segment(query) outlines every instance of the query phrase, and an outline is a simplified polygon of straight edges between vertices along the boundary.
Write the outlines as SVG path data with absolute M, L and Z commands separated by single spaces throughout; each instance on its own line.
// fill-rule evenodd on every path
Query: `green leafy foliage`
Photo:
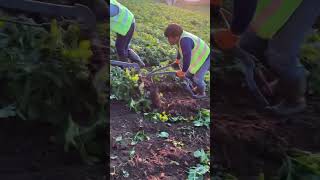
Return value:
M 168 138 L 169 137 L 169 133 L 165 132 L 161 132 L 156 136 L 163 138 Z
M 135 153 L 135 148 L 133 147 L 130 151 L 129 153 L 129 157 L 132 158 L 134 157 Z
M 135 111 L 136 112 L 145 112 L 151 110 L 151 102 L 147 95 L 144 91 L 144 84 L 139 82 L 139 75 L 134 70 L 124 69 L 124 70 L 119 67 L 111 67 L 111 94 L 110 98 L 112 99 L 121 100 L 128 102 L 129 108 Z
M 280 170 L 280 180 L 295 180 L 306 179 L 311 180 L 320 179 L 320 155 L 318 154 L 314 154 L 307 152 L 299 150 L 293 150 L 289 152 L 288 153 L 288 154 L 284 160 L 283 164 Z
M 189 120 L 188 119 L 182 116 L 175 116 L 173 117 L 174 116 L 170 117 L 169 121 L 170 119 L 170 122 L 181 122 Z
M 145 140 L 149 140 L 150 138 L 143 132 L 145 131 L 140 131 L 136 133 L 132 140 L 131 145 L 135 145 L 140 142 Z
M 310 73 L 309 78 L 309 87 L 311 91 L 311 93 L 320 94 L 320 43 L 319 45 L 320 39 L 320 33 L 318 32 L 315 33 L 308 37 L 305 43 L 302 47 L 301 57 L 302 61 L 302 62 L 306 67 Z
M 194 167 L 189 170 L 188 176 L 188 180 L 201 180 L 205 179 L 203 177 L 204 173 L 205 175 L 209 170 L 210 169 L 209 166 L 201 165 L 196 166 L 198 167 Z
M 158 113 L 160 112 L 150 112 L 148 113 L 144 113 L 144 117 L 147 119 L 155 121 L 168 122 L 176 122 L 187 121 L 187 118 L 186 118 L 182 116 L 173 116 L 170 114 L 165 113 L 167 112 Z
M 206 126 L 208 129 L 210 125 L 210 110 L 205 109 L 201 109 L 198 114 L 193 123 L 195 124 L 193 125 L 198 127 L 202 126 Z
M 189 169 L 188 176 L 188 180 L 201 180 L 205 178 L 203 176 L 210 170 L 209 153 L 204 152 L 204 150 L 202 149 L 195 151 L 193 155 L 197 158 L 200 158 L 200 164 L 196 164 L 198 165 L 196 167 L 192 167 Z
M 164 35 L 164 30 L 168 24 L 174 22 L 182 25 L 184 29 L 202 38 L 206 43 L 210 44 L 210 19 L 208 14 L 200 14 L 191 10 L 183 9 L 178 7 L 170 6 L 150 0 L 137 0 L 133 1 L 127 0 L 120 0 L 119 2 L 126 6 L 134 14 L 136 21 L 136 31 L 132 39 L 131 48 L 135 50 L 146 64 L 153 65 L 159 65 L 160 62 L 168 60 L 172 60 L 176 58 L 176 51 L 175 47 L 171 47 Z M 111 49 L 114 51 L 111 55 L 112 59 L 116 59 L 114 44 L 115 43 L 111 43 Z M 114 40 L 117 38 L 113 32 L 110 37 Z
M 112 98 L 119 100 L 123 100 L 128 101 L 137 94 L 139 93 L 138 90 L 138 82 L 139 78 L 137 73 L 132 70 L 126 69 L 124 70 L 119 67 L 111 67 L 111 74 L 110 78 L 111 90 Z
M 199 158 L 200 158 L 200 162 L 205 164 L 209 163 L 209 161 L 208 154 L 205 153 L 203 149 L 199 150 L 198 150 L 194 152 L 194 157 Z
M 117 138 L 116 136 L 116 142 L 121 142 L 123 140 L 122 136 L 118 136 Z
M 145 112 L 151 109 L 151 101 L 145 97 L 145 95 L 144 93 L 142 97 L 141 95 L 137 101 L 136 101 L 132 99 L 131 100 L 129 104 L 130 109 L 134 109 L 135 112 L 141 112 L 141 111 Z
M 8 108 L 2 109 L 1 114 L 3 118 L 15 115 L 20 119 L 29 120 L 44 121 L 50 123 L 57 128 L 57 133 L 64 133 L 61 136 L 67 151 L 71 146 L 77 149 L 85 160 L 89 160 L 89 154 L 94 155 L 100 154 L 96 150 L 91 151 L 94 143 L 96 145 L 96 130 L 104 127 L 103 121 L 105 118 L 104 102 L 99 99 L 100 96 L 97 90 L 89 80 L 89 72 L 87 66 L 92 55 L 90 48 L 90 42 L 79 37 L 80 28 L 76 25 L 71 25 L 66 29 L 62 29 L 54 19 L 49 30 L 41 27 L 32 27 L 7 23 L 0 27 L 0 76 L 1 88 L 0 103 Z M 25 21 L 34 23 L 32 19 L 25 18 Z M 14 108 L 9 105 L 15 104 Z
M 126 178 L 130 177 L 129 176 L 129 173 L 127 171 L 123 170 L 122 171 L 122 176 Z

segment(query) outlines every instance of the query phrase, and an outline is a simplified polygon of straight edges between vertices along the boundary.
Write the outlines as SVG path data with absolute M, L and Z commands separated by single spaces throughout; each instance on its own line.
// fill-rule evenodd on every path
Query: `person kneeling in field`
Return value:
M 134 33 L 135 29 L 135 20 L 134 16 L 130 10 L 129 10 L 124 6 L 115 0 L 110 0 L 110 22 L 111 30 L 117 33 L 116 46 L 118 56 L 121 61 L 128 61 L 128 58 L 133 61 L 138 62 L 141 66 L 145 66 L 145 65 L 141 59 L 133 50 L 129 48 L 129 45 Z
M 198 37 L 186 31 L 178 24 L 173 23 L 169 24 L 165 30 L 164 34 L 167 38 L 171 46 L 172 45 L 177 45 L 178 49 L 178 55 L 177 53 L 176 63 L 179 64 L 181 58 L 182 60 L 182 69 L 177 71 L 176 74 L 179 78 L 187 77 L 191 79 L 196 86 L 193 90 L 199 96 L 205 96 L 205 92 L 206 84 L 204 80 L 205 73 L 209 70 L 210 66 L 210 49 L 208 45 L 204 41 Z

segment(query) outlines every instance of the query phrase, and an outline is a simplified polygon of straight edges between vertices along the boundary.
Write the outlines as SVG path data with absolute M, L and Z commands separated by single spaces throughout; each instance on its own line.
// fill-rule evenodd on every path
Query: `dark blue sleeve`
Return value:
M 254 16 L 257 4 L 257 0 L 244 0 L 246 1 L 240 0 L 234 0 L 233 7 L 233 17 L 234 17 L 231 24 L 231 30 L 234 34 L 239 35 L 246 31 L 246 30 Z
M 119 8 L 117 6 L 110 4 L 110 17 L 116 16 L 118 14 Z
M 190 65 L 191 59 L 192 50 L 194 46 L 193 40 L 191 38 L 185 37 L 180 40 L 180 43 L 183 56 L 183 66 L 182 71 L 185 72 L 187 71 Z

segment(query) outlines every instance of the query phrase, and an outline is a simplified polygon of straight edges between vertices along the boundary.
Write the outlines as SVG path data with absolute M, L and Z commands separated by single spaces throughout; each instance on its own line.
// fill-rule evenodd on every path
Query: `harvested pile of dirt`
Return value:
M 151 98 L 154 106 L 160 109 L 160 111 L 164 111 L 168 112 L 173 115 L 177 115 L 190 116 L 195 114 L 202 108 L 210 109 L 210 97 L 205 98 L 201 99 L 195 99 L 180 85 L 175 81 L 171 79 L 163 79 L 158 82 L 151 82 L 148 78 L 141 77 L 142 82 L 144 82 L 145 89 L 151 92 Z

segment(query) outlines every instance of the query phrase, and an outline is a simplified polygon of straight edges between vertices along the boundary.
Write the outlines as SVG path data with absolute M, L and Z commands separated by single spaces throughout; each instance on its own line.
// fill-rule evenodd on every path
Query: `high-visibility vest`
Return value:
M 285 24 L 291 16 L 301 3 L 304 0 L 258 0 L 258 2 L 255 15 L 253 20 L 251 24 L 251 28 L 255 31 L 258 36 L 265 39 L 271 39 Z
M 195 74 L 201 67 L 208 57 L 210 53 L 210 49 L 209 47 L 203 40 L 196 36 L 188 32 L 184 31 L 183 32 L 180 38 L 178 46 L 179 52 L 182 58 L 182 63 L 183 61 L 183 55 L 180 43 L 180 40 L 185 37 L 191 38 L 193 40 L 194 44 L 194 48 L 192 49 L 191 56 L 191 60 L 190 65 L 188 70 L 191 74 Z
M 123 36 L 125 36 L 129 30 L 132 24 L 134 17 L 134 16 L 126 7 L 119 3 L 115 0 L 110 0 L 110 4 L 117 6 L 119 8 L 119 12 L 116 16 L 110 17 L 110 23 L 111 21 L 110 27 L 111 25 L 111 30 Z

